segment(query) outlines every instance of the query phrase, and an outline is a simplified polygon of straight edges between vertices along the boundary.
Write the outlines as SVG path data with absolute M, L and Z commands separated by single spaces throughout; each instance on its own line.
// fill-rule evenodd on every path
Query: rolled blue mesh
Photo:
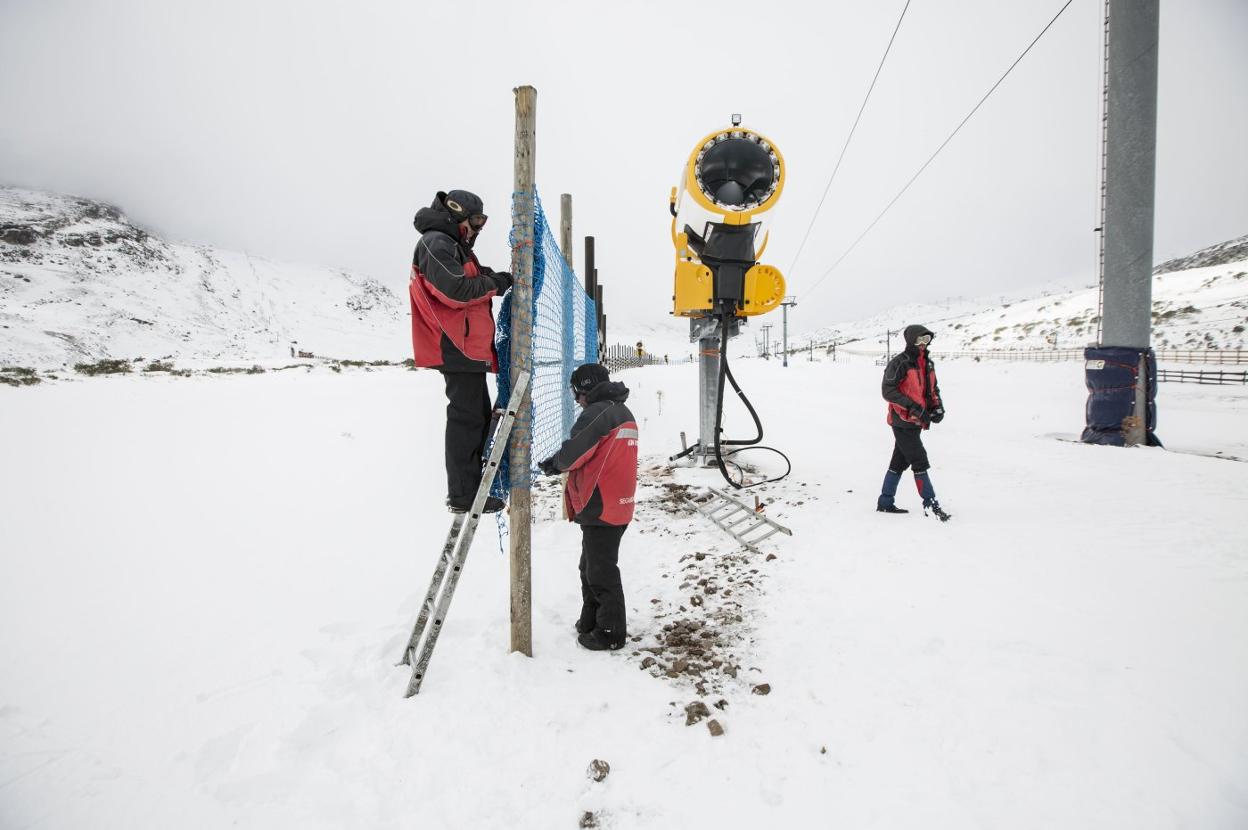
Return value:
M 536 475 L 538 462 L 552 456 L 568 436 L 578 411 L 570 391 L 569 378 L 576 366 L 598 361 L 597 313 L 595 303 L 584 290 L 582 283 L 559 250 L 537 193 L 513 193 L 513 217 L 524 213 L 531 200 L 534 208 L 534 252 L 532 335 L 529 346 L 533 374 L 530 386 L 532 405 L 532 421 L 530 482 Z M 498 404 L 504 406 L 510 394 L 513 292 L 509 292 L 503 301 L 496 327 L 496 343 L 499 357 Z M 494 488 L 494 495 L 502 495 L 512 482 L 509 460 L 505 453 Z M 514 229 L 510 238 L 513 251 L 519 242 L 515 236 Z

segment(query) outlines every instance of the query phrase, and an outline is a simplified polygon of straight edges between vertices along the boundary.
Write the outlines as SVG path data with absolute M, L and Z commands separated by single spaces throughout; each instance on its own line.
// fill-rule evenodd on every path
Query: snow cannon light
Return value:
M 785 282 L 778 268 L 757 263 L 769 240 L 762 216 L 777 203 L 785 182 L 785 164 L 781 153 L 767 137 L 739 125 L 739 118 L 734 115 L 733 126 L 712 133 L 702 139 L 690 153 L 679 187 L 673 187 L 670 195 L 671 231 L 676 257 L 674 315 L 688 317 L 741 317 L 762 314 L 777 308 L 785 295 Z

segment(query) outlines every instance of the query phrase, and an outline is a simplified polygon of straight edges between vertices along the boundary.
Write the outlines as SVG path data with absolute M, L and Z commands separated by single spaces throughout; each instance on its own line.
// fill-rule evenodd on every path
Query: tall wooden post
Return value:
M 574 269 L 574 257 L 572 241 L 573 236 L 572 231 L 573 220 L 572 215 L 572 194 L 561 194 L 560 205 L 560 248 L 569 267 Z
M 574 270 L 572 220 L 572 194 L 561 194 L 560 205 L 560 247 L 571 274 L 568 279 L 560 281 L 564 327 L 562 348 L 563 356 L 563 366 L 561 420 L 561 434 L 566 440 L 574 422 L 575 403 L 569 385 L 570 378 L 577 365 L 577 351 L 575 339 L 575 315 L 574 292 L 577 287 Z
M 535 165 L 536 89 L 530 86 L 515 88 L 515 137 L 513 199 L 513 247 L 511 268 L 514 281 L 511 300 L 512 328 L 510 367 L 513 386 L 521 373 L 531 373 L 535 202 Z M 526 392 L 513 428 L 509 453 L 510 471 L 510 649 L 532 657 L 531 594 L 531 523 L 530 452 L 532 436 L 532 410 L 530 393 Z

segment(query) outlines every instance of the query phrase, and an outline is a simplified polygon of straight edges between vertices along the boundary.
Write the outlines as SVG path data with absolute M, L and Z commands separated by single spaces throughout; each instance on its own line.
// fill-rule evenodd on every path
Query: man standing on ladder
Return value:
M 443 374 L 448 402 L 445 435 L 445 461 L 448 485 L 447 506 L 453 512 L 465 512 L 470 508 L 482 477 L 482 458 L 490 427 L 491 401 L 485 373 L 498 371 L 491 297 L 503 295 L 512 285 L 512 275 L 481 266 L 472 250 L 476 238 L 486 223 L 482 199 L 469 191 L 438 192 L 430 206 L 417 211 L 413 224 L 421 234 L 414 253 L 410 289 L 414 358 L 416 367 L 436 368 Z M 497 512 L 503 508 L 503 500 L 490 496 L 483 512 Z
M 620 541 L 633 516 L 638 457 L 638 428 L 634 417 L 625 404 L 629 391 L 624 384 L 610 381 L 608 370 L 600 364 L 585 364 L 575 369 L 570 380 L 572 393 L 583 411 L 571 429 L 570 437 L 553 456 L 538 465 L 547 476 L 567 472 L 564 493 L 565 517 L 581 525 L 583 537 L 580 569 L 583 604 L 576 628 L 580 645 L 593 651 L 619 650 L 627 640 L 625 603 L 618 561 Z

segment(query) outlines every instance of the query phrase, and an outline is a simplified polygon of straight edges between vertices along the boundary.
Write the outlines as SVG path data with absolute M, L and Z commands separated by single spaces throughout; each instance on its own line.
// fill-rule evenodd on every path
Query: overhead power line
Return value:
M 839 155 L 803 238 L 789 268 L 789 278 L 791 279 L 806 243 L 808 240 L 838 171 L 880 75 L 885 62 L 890 52 L 911 0 L 906 1 L 869 87 Z
M 862 232 L 849 247 L 821 276 L 805 293 L 808 296 L 841 264 L 928 167 L 1015 68 L 1055 23 L 1071 4 L 1074 0 L 1068 0 L 1062 7 L 1014 61 L 978 102 L 876 217 Z

